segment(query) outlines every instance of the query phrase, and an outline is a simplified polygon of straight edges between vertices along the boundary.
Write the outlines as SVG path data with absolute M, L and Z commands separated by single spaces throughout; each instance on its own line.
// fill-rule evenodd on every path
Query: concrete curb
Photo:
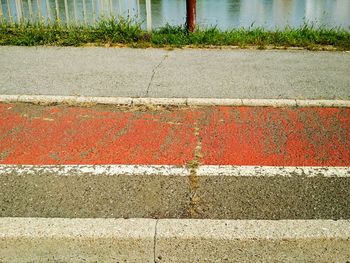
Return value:
M 152 219 L 131 219 L 127 220 L 123 219 L 92 219 L 40 218 L 0 218 L 0 261 L 3 262 L 154 262 L 154 246 L 155 224 L 156 220 Z
M 121 97 L 93 97 L 71 96 L 61 96 L 39 95 L 0 95 L 0 102 L 17 102 L 39 104 L 66 104 L 80 106 L 78 105 L 91 104 L 118 105 L 158 105 L 201 106 L 250 106 L 254 107 L 258 106 L 265 107 L 341 107 L 350 108 L 350 100 L 323 100 L 279 99 L 232 99 L 210 98 L 143 98 Z
M 157 228 L 156 249 L 155 253 L 157 262 L 219 262 L 223 261 L 232 262 L 347 262 L 350 257 L 349 247 L 350 243 L 350 221 L 300 220 L 267 221 L 247 220 L 171 220 L 159 220 Z
M 350 257 L 350 221 L 346 220 L 331 221 L 327 220 L 289 220 L 275 221 L 243 220 L 200 220 L 166 219 L 155 220 L 149 219 L 77 219 L 55 218 L 0 218 L 0 261 L 9 262 L 26 262 L 30 261 L 41 262 L 55 261 L 72 262 L 94 261 L 113 262 L 207 262 L 221 261 L 238 262 L 293 262 L 297 261 L 318 262 L 346 262 Z
M 220 219 L 350 219 L 350 209 L 347 198 L 350 194 L 350 167 L 301 167 L 205 166 L 189 169 L 185 167 L 153 165 L 100 165 L 42 166 L 0 165 L 0 217 L 58 217 L 77 218 L 81 217 L 128 218 L 195 218 Z

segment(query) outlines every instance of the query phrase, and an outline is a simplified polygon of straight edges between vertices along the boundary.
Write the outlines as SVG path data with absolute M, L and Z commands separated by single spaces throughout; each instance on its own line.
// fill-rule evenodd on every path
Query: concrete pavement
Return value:
M 169 51 L 158 49 L 100 48 L 16 47 L 0 47 L 0 94 L 17 95 L 51 95 L 74 96 L 111 97 L 198 98 L 298 99 L 333 99 L 350 100 L 350 52 L 273 51 L 245 50 L 179 50 Z
M 237 220 L 172 220 L 162 219 L 158 220 L 146 219 L 92 219 L 36 218 L 0 218 L 0 261 L 5 262 L 134 262 L 150 262 L 154 263 L 169 262 L 347 262 L 350 257 L 350 239 L 350 221 L 342 220 L 335 221 L 325 220 L 285 220 L 279 221 Z
M 350 214 L 350 126 L 349 53 L 337 52 L 218 50 L 148 50 L 89 48 L 34 48 L 0 47 L 0 262 L 97 262 L 210 262 L 217 261 L 240 262 L 350 262 L 349 245 L 350 229 L 349 222 Z M 113 219 L 133 217 L 144 219 Z

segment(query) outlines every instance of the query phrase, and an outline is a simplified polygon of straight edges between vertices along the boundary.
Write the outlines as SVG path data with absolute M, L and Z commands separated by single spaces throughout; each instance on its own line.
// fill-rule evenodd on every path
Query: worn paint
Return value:
M 233 107 L 220 106 L 204 107 L 180 107 L 172 109 L 155 110 L 134 108 L 96 107 L 38 106 L 27 104 L 5 104 L 0 104 L 0 164 L 31 164 L 35 165 L 50 164 L 113 164 L 186 165 L 195 162 L 207 165 L 256 165 L 279 166 L 350 166 L 350 108 L 311 108 Z M 200 155 L 197 153 L 200 146 Z
M 184 164 L 191 159 L 193 154 L 192 150 L 197 143 L 192 131 L 193 116 L 185 112 L 176 112 L 168 111 L 160 113 L 155 113 L 138 111 L 134 112 L 100 110 L 89 108 L 57 107 L 44 107 L 36 106 L 16 107 L 2 104 L 0 108 L 0 152 L 11 152 L 0 156 L 6 156 L 0 162 L 10 164 Z M 176 125 L 172 123 L 175 119 L 179 119 Z
M 337 108 L 303 108 L 237 107 L 217 107 L 210 110 L 206 115 L 205 125 L 201 128 L 203 158 L 202 162 L 206 164 L 225 165 L 260 165 L 283 166 L 348 166 L 350 162 L 350 110 Z

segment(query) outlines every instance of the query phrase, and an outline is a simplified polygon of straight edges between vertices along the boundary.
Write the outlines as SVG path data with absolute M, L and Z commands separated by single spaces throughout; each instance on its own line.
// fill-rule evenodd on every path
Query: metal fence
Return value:
M 43 21 L 46 23 L 56 22 L 69 25 L 76 24 L 93 24 L 102 18 L 115 17 L 126 17 L 140 20 L 140 15 L 141 9 L 140 4 L 140 0 L 0 0 L 0 23 L 6 21 L 9 23 L 18 23 L 25 22 L 34 23 L 38 21 Z M 146 26 L 149 31 L 152 27 L 151 4 L 151 0 L 145 0 L 141 2 L 144 7 L 146 22 Z

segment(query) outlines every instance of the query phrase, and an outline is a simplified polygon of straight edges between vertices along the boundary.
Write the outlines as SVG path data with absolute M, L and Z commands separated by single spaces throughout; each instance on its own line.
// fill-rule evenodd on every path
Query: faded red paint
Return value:
M 201 130 L 203 158 L 202 162 L 206 164 L 227 165 L 260 165 L 283 166 L 350 166 L 350 109 L 322 108 L 306 108 L 296 109 L 257 107 L 238 107 L 234 108 L 224 107 L 212 109 L 207 116 L 207 125 L 203 125 Z
M 48 107 L 8 104 L 0 104 L 0 163 L 6 164 L 156 164 L 183 165 L 194 159 L 196 146 L 201 145 L 201 164 L 304 166 L 350 166 L 350 109 L 322 108 L 288 108 L 250 107 L 215 107 L 178 109 L 173 111 L 144 112 L 138 111 L 117 111 L 110 108 Z
M 47 107 L 41 112 L 34 113 L 35 116 L 23 116 L 25 112 L 17 112 L 9 105 L 0 105 L 0 153 L 3 157 L 0 162 L 8 164 L 185 164 L 192 156 L 196 141 L 192 131 L 193 116 L 191 114 L 170 112 L 159 114 L 105 111 L 83 108 L 69 108 Z

